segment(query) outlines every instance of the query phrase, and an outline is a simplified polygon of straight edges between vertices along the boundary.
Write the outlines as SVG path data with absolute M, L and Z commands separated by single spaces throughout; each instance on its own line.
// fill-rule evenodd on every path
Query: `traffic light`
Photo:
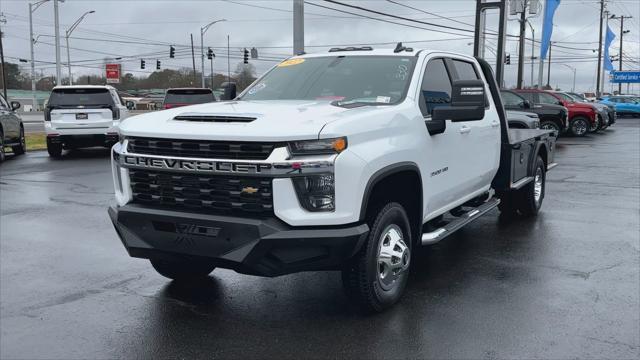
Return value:
M 141 69 L 145 69 L 145 60 L 141 59 L 140 62 L 140 67 Z
M 159 70 L 161 69 L 161 64 L 160 60 L 157 60 L 156 63 L 156 69 Z
M 505 59 L 505 64 L 509 65 L 511 64 L 510 55 L 511 54 L 506 54 Z
M 207 59 L 212 60 L 215 56 L 212 49 L 209 47 L 207 51 Z
M 175 50 L 174 46 L 170 46 L 170 58 L 175 58 Z
M 249 56 L 249 52 L 245 47 L 244 52 L 244 64 L 248 64 Z

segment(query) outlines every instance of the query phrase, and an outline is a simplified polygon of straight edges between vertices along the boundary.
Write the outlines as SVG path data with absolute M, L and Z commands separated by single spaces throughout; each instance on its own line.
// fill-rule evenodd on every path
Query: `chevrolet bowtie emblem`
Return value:
M 242 187 L 241 193 L 252 194 L 257 193 L 258 191 L 258 189 L 253 187 L 244 187 L 243 189 Z

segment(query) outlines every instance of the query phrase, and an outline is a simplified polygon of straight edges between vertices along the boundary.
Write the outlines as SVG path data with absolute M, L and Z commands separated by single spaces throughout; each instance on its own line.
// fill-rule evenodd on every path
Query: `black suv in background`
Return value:
M 16 110 L 20 108 L 20 103 L 15 101 L 8 103 L 2 95 L 0 95 L 0 163 L 5 159 L 5 147 L 11 147 L 14 155 L 20 155 L 25 153 L 26 149 L 25 136 L 24 129 L 21 118 L 16 114 Z
M 533 104 L 515 92 L 508 90 L 501 90 L 501 95 L 504 107 L 507 110 L 515 110 L 527 112 L 531 112 L 537 114 L 540 119 L 540 129 L 554 130 L 561 134 L 566 131 L 568 127 L 568 111 L 564 106 L 549 104 Z

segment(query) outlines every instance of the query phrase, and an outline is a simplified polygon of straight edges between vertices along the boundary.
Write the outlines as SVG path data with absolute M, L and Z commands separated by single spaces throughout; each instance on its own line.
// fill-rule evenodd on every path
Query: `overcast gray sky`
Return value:
M 124 71 L 140 75 L 139 60 L 145 58 L 148 72 L 155 70 L 155 60 L 160 58 L 163 68 L 192 67 L 189 34 L 193 34 L 196 47 L 196 64 L 199 69 L 200 27 L 213 20 L 228 19 L 213 26 L 205 35 L 205 46 L 212 46 L 217 56 L 214 65 L 214 72 L 227 72 L 226 54 L 227 34 L 230 38 L 231 68 L 233 72 L 244 47 L 257 47 L 260 53 L 261 61 L 252 61 L 259 74 L 270 68 L 276 61 L 292 53 L 292 0 L 266 0 L 136 1 L 68 0 L 60 4 L 61 33 L 86 11 L 94 10 L 73 33 L 70 45 L 74 74 L 100 73 L 105 58 L 122 57 Z M 327 51 L 326 45 L 410 42 L 410 46 L 454 51 L 472 54 L 472 33 L 439 28 L 455 34 L 438 33 L 432 30 L 437 28 L 376 15 L 319 0 L 309 0 L 305 6 L 305 43 L 307 52 Z M 595 88 L 597 47 L 598 33 L 599 0 L 562 0 L 556 14 L 552 40 L 562 42 L 551 51 L 566 65 L 552 64 L 551 83 L 564 89 L 571 89 L 574 67 L 577 73 L 576 90 L 587 91 Z M 424 21 L 469 30 L 474 21 L 475 0 L 445 0 L 396 1 L 420 10 L 404 7 L 384 0 L 370 1 L 343 0 L 343 2 Z M 0 0 L 0 9 L 7 23 L 0 24 L 6 33 L 4 40 L 5 55 L 8 61 L 17 62 L 18 58 L 29 59 L 28 1 L 19 0 Z M 607 0 L 607 10 L 616 15 L 634 16 L 625 22 L 625 29 L 631 30 L 624 38 L 625 70 L 640 70 L 640 0 Z M 34 32 L 38 39 L 35 49 L 36 61 L 55 62 L 53 5 L 51 1 L 41 6 L 34 14 Z M 506 86 L 514 86 L 516 79 L 517 41 L 509 40 L 506 52 L 511 54 L 512 64 L 505 67 Z M 425 28 L 421 29 L 383 22 L 319 7 L 314 4 Z M 541 14 L 530 19 L 536 32 L 536 38 L 540 38 L 542 18 Z M 55 67 L 47 63 L 37 63 L 37 69 L 49 74 L 55 73 Z M 508 21 L 508 33 L 518 34 L 518 21 Z M 611 56 L 619 53 L 619 36 L 610 48 Z M 170 44 L 176 45 L 177 58 L 168 59 Z M 619 20 L 609 20 L 613 31 L 619 35 Z M 525 85 L 530 83 L 530 66 L 527 62 L 525 69 Z M 528 40 L 525 50 L 526 56 L 530 56 L 531 44 Z M 66 49 L 62 48 L 62 61 L 66 62 Z M 393 47 L 389 45 L 374 45 L 374 47 Z M 21 64 L 27 72 L 29 64 Z M 633 89 L 638 92 L 640 88 L 637 84 Z

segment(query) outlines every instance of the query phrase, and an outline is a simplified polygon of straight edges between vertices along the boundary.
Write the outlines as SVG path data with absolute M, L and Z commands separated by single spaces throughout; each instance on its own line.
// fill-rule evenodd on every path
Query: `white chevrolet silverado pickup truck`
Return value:
M 496 82 L 486 61 L 453 53 L 405 48 L 399 45 L 396 49 L 334 48 L 327 53 L 296 56 L 276 65 L 232 101 L 196 105 L 140 115 L 120 123 L 120 141 L 111 149 L 116 201 L 108 213 L 129 255 L 149 259 L 157 272 L 176 281 L 206 276 L 217 267 L 231 269 L 244 274 L 275 276 L 303 271 L 341 270 L 348 297 L 368 312 L 382 311 L 397 302 L 405 289 L 415 247 L 435 243 L 499 205 L 501 212 L 519 216 L 536 215 L 545 196 L 545 172 L 554 166 L 555 132 L 546 130 L 509 129 Z

